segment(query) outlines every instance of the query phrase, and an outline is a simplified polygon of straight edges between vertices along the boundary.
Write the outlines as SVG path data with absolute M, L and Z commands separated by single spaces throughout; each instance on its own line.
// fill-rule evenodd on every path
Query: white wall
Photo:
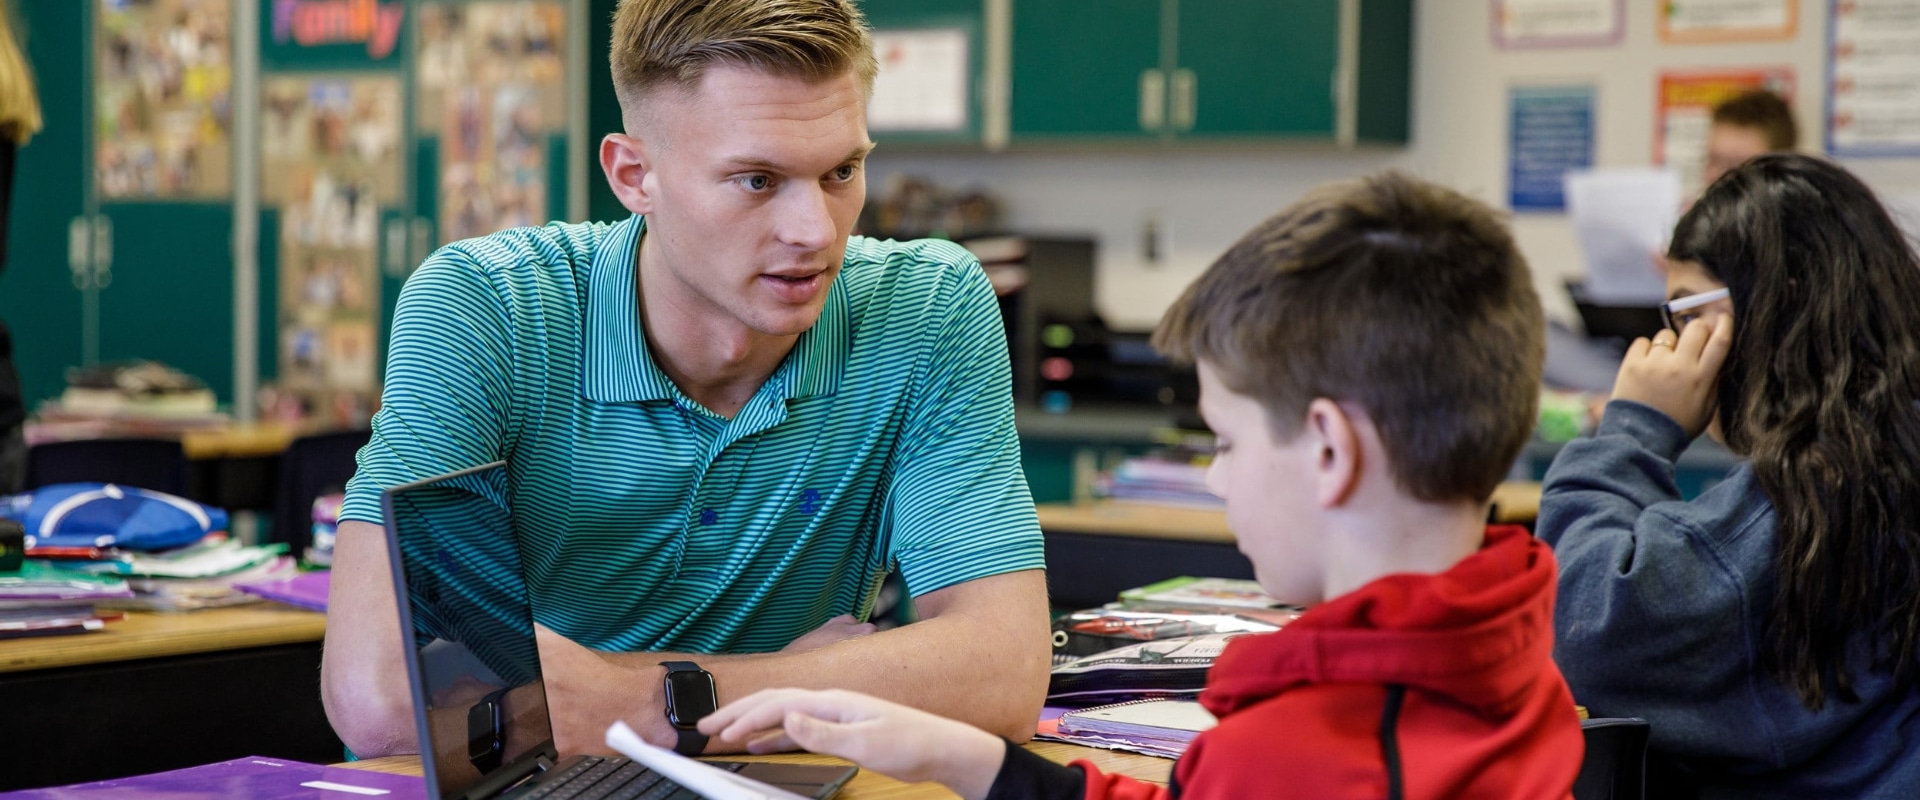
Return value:
M 1795 107 L 1805 149 L 1822 148 L 1827 2 L 1802 1 L 1798 37 L 1789 43 L 1662 45 L 1655 31 L 1655 9 L 1663 0 L 1628 0 L 1627 34 L 1622 44 L 1606 47 L 1505 51 L 1494 48 L 1489 31 L 1490 0 L 1416 0 L 1414 138 L 1409 147 L 1341 152 L 1329 146 L 1287 145 L 1237 149 L 1105 149 L 1079 152 L 1059 150 L 1001 153 L 876 153 L 871 162 L 872 190 L 894 171 L 926 175 L 946 186 L 988 186 L 1003 199 L 1009 229 L 1093 235 L 1100 241 L 1097 305 L 1112 325 L 1138 328 L 1151 327 L 1176 293 L 1241 234 L 1318 183 L 1391 167 L 1407 169 L 1505 207 L 1508 91 L 1512 85 L 1594 84 L 1597 88 L 1597 165 L 1642 166 L 1652 162 L 1658 73 L 1677 68 L 1788 66 L 1796 73 Z M 1534 268 L 1549 314 L 1565 319 L 1573 317 L 1560 283 L 1584 270 L 1570 225 L 1563 215 L 1526 214 L 1514 218 L 1516 237 Z M 1883 195 L 1920 199 L 1920 159 L 1873 159 L 1847 162 Z M 1142 258 L 1142 222 L 1156 216 L 1166 236 L 1165 257 L 1156 265 Z

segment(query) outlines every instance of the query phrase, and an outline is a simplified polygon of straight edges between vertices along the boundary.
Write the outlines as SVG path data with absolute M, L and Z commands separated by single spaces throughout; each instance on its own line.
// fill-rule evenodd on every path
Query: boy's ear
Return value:
M 610 188 L 624 207 L 635 214 L 646 215 L 651 213 L 653 188 L 649 180 L 653 162 L 648 143 L 639 138 L 622 133 L 612 133 L 604 137 L 600 149 L 600 162 Z
M 1359 432 L 1352 417 L 1337 403 L 1327 398 L 1317 398 L 1309 403 L 1303 434 L 1309 437 L 1314 449 L 1315 501 L 1323 508 L 1335 508 L 1345 505 L 1355 492 L 1363 466 L 1363 454 Z

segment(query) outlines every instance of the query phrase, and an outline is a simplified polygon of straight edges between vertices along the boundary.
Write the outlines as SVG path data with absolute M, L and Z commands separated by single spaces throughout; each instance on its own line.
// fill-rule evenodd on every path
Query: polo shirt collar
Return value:
M 679 393 L 651 356 L 639 321 L 636 250 L 646 227 L 644 218 L 637 215 L 614 225 L 596 250 L 590 268 L 587 298 L 583 396 L 598 403 L 671 401 Z M 769 382 L 785 389 L 791 399 L 836 393 L 850 351 L 851 319 L 842 279 L 836 277 L 817 323 L 801 334 L 794 348 Z

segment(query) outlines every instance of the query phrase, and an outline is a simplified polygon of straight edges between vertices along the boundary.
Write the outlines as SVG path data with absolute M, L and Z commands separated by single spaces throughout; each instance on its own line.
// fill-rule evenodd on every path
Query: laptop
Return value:
M 381 499 L 402 633 L 411 644 L 412 657 L 406 660 L 428 797 L 456 800 L 518 800 L 545 797 L 683 800 L 702 796 L 629 759 L 578 755 L 560 758 L 549 722 L 529 599 L 509 510 L 505 462 L 497 462 L 388 489 Z M 830 798 L 857 772 L 856 768 L 737 762 L 704 763 L 803 797 Z

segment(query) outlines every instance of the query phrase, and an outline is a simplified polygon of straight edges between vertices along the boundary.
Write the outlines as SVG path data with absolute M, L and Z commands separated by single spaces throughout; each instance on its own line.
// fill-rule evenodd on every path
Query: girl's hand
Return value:
M 1689 322 L 1677 338 L 1671 330 L 1660 331 L 1651 339 L 1638 337 L 1628 349 L 1615 382 L 1612 398 L 1638 402 L 1660 411 L 1676 421 L 1691 438 L 1699 435 L 1712 420 L 1717 406 L 1715 391 L 1719 372 L 1731 348 L 1733 323 L 1730 315 L 1722 314 Z

